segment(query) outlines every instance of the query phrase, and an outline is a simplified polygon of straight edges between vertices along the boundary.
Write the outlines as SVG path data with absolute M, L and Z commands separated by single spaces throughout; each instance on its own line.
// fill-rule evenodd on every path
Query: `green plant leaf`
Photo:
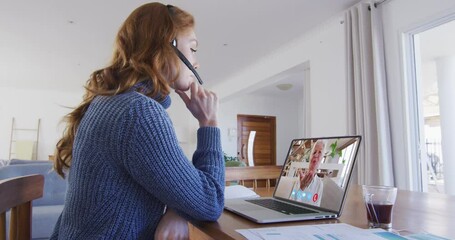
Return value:
M 342 156 L 342 152 L 341 150 L 337 150 L 337 141 L 336 141 L 330 145 L 331 151 L 329 155 L 333 158 L 337 155 L 341 156 L 340 157 Z
M 229 156 L 224 152 L 223 151 L 224 160 L 225 162 L 230 161 L 239 161 L 238 157 Z

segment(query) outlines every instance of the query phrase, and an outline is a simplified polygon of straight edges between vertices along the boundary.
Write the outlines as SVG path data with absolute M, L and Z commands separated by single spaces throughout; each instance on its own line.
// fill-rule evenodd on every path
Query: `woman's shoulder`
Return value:
M 145 105 L 149 107 L 161 109 L 163 108 L 159 102 L 154 99 L 135 91 L 131 91 L 108 97 L 101 97 L 97 100 L 103 101 L 104 100 L 112 102 L 117 102 L 129 108 L 137 106 L 145 106 Z
M 146 121 L 159 122 L 170 122 L 169 117 L 166 111 L 160 103 L 153 99 L 135 91 L 132 91 L 112 96 L 97 96 L 90 105 L 90 109 L 89 113 L 104 116 L 114 116 L 114 118 L 121 118 L 121 122 L 128 125 L 128 123 L 134 124 L 136 121 L 142 122 Z
M 158 122 L 170 121 L 167 113 L 165 107 L 161 103 L 154 99 L 140 93 L 136 92 L 128 92 L 130 93 L 121 94 L 124 96 L 119 96 L 119 98 L 126 99 L 127 105 L 127 114 L 131 120 L 135 119 L 139 119 L 150 121 L 160 121 Z

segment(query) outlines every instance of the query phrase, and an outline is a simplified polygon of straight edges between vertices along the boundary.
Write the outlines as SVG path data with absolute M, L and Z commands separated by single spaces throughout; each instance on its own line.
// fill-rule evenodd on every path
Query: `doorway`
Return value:
M 250 160 L 255 166 L 276 165 L 276 116 L 244 115 L 237 115 L 237 125 L 238 132 L 237 139 L 238 137 L 237 146 L 237 155 L 239 159 L 247 164 L 247 166 L 253 165 L 249 163 L 248 155 L 253 157 L 253 161 Z M 250 140 L 252 135 L 254 135 L 254 141 Z M 251 148 L 252 153 L 247 151 Z M 255 132 L 255 134 L 250 133 Z
M 455 124 L 455 116 L 452 105 L 455 100 L 453 96 L 455 71 L 455 47 L 453 43 L 455 39 L 455 20 L 448 21 L 433 23 L 409 35 L 411 42 L 411 59 L 414 63 L 412 68 L 414 72 L 411 74 L 413 90 L 413 101 L 414 112 L 413 123 L 416 137 L 415 154 L 418 158 L 417 168 L 419 179 L 420 190 L 426 192 L 433 192 L 448 193 L 455 190 L 451 187 L 447 188 L 446 184 L 455 185 L 455 179 L 443 173 L 455 162 L 451 161 L 455 156 L 455 152 L 450 145 L 454 144 Z

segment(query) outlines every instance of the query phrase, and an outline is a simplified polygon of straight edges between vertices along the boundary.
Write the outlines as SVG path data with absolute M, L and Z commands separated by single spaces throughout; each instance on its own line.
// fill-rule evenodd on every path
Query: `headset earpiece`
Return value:
M 178 40 L 174 39 L 171 41 L 171 45 L 175 47 L 177 47 L 177 41 Z

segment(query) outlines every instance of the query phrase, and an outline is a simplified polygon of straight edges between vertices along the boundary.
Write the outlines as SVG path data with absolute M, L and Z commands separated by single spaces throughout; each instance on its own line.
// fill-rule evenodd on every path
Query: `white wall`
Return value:
M 59 124 L 64 116 L 71 110 L 65 107 L 74 107 L 78 105 L 82 99 L 82 92 L 66 92 L 35 90 L 25 90 L 10 88 L 0 88 L 0 159 L 9 159 L 10 133 L 11 135 L 12 118 L 16 118 L 16 128 L 36 128 L 38 119 L 41 119 L 38 149 L 38 159 L 48 159 L 48 155 L 52 155 L 54 151 L 57 142 L 62 135 L 64 124 Z M 31 135 L 22 137 L 29 139 Z
M 48 159 L 48 155 L 52 155 L 55 149 L 55 145 L 62 135 L 65 124 L 61 122 L 64 116 L 72 110 L 68 107 L 76 107 L 82 100 L 83 92 L 67 92 L 36 90 L 28 90 L 9 88 L 0 88 L 0 159 L 9 159 L 9 150 L 12 118 L 16 118 L 16 128 L 35 128 L 40 117 L 41 121 L 38 149 L 38 159 Z M 196 146 L 196 131 L 198 127 L 198 123 L 188 111 L 178 95 L 172 93 L 171 95 L 173 102 L 168 112 L 173 122 L 183 150 L 190 160 Z M 28 135 L 22 135 L 22 139 L 28 139 L 34 136 Z
M 240 114 L 259 115 L 276 116 L 276 161 L 277 165 L 282 165 L 289 147 L 290 141 L 295 138 L 301 137 L 301 133 L 299 133 L 299 125 L 304 123 L 299 123 L 299 117 L 301 110 L 299 107 L 299 99 L 285 98 L 277 98 L 265 96 L 260 96 L 251 94 L 229 100 L 220 104 L 219 119 L 219 126 L 221 130 L 222 137 L 223 151 L 230 156 L 237 156 L 237 140 L 236 136 L 232 137 L 228 137 L 228 128 L 237 129 L 237 115 Z
M 413 140 L 414 136 L 411 135 L 408 123 L 410 110 L 407 106 L 407 100 L 409 84 L 405 82 L 404 62 L 403 53 L 403 33 L 408 32 L 423 24 L 450 14 L 455 12 L 455 1 L 451 0 L 438 0 L 434 1 L 422 0 L 392 0 L 386 2 L 380 6 L 383 12 L 384 34 L 386 61 L 388 84 L 388 92 L 390 99 L 390 111 L 393 145 L 402 145 L 403 147 L 394 149 L 393 156 L 396 163 L 395 166 L 396 183 L 398 187 L 405 189 L 417 190 L 417 176 L 414 169 L 412 169 L 412 163 L 415 163 L 416 159 L 410 151 L 411 147 L 410 145 Z M 410 169 L 414 171 L 414 174 L 409 173 Z
M 346 79 L 345 46 L 344 24 L 342 23 L 343 15 L 341 14 L 330 19 L 299 38 L 280 48 L 265 58 L 259 60 L 255 65 L 247 67 L 244 71 L 240 72 L 225 82 L 221 83 L 214 87 L 214 91 L 218 93 L 221 99 L 226 99 L 258 84 L 284 71 L 308 61 L 311 63 L 310 79 L 311 93 L 311 136 L 319 136 L 342 135 L 347 133 L 347 122 Z M 254 109 L 250 109 L 246 114 L 250 113 Z M 300 107 L 303 112 L 303 106 Z

